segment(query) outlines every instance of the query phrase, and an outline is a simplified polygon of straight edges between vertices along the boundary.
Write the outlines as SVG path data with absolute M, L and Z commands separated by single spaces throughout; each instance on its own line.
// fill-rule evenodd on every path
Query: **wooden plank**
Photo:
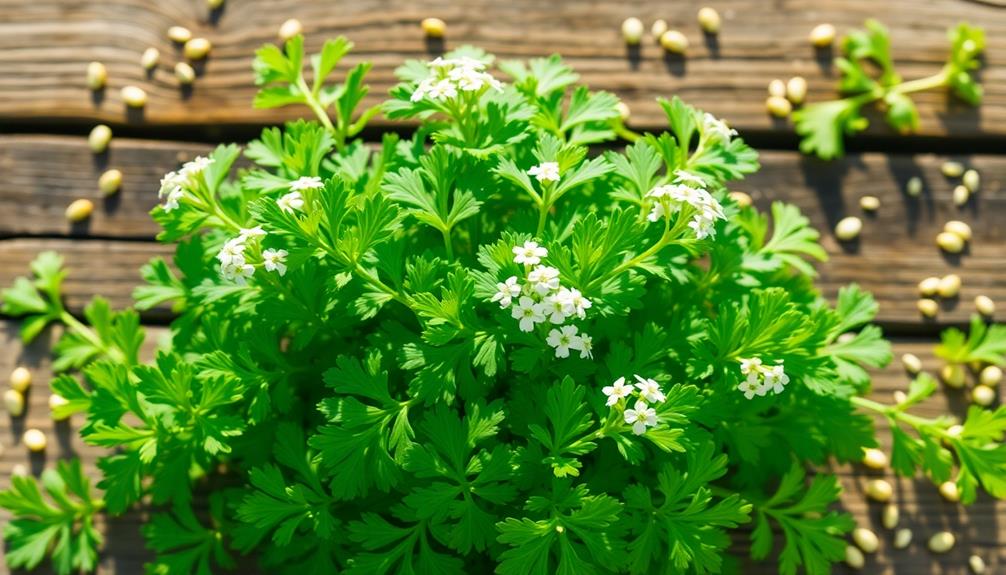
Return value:
M 843 466 L 836 468 L 846 489 L 841 506 L 854 515 L 859 525 L 870 526 L 881 536 L 882 548 L 878 554 L 869 558 L 867 573 L 881 575 L 900 573 L 922 574 L 926 573 L 965 574 L 967 557 L 972 553 L 982 554 L 993 573 L 1006 566 L 1006 531 L 999 528 L 1006 520 L 1006 503 L 984 498 L 968 508 L 948 504 L 940 498 L 935 488 L 924 479 L 915 480 L 895 479 L 888 473 L 896 488 L 896 499 L 901 509 L 902 524 L 915 530 L 916 543 L 908 550 L 893 550 L 890 546 L 891 533 L 883 529 L 879 522 L 880 505 L 865 502 L 863 491 L 866 480 L 884 474 L 857 466 Z M 0 454 L 0 490 L 8 485 L 10 472 L 17 463 L 23 465 L 36 474 L 60 457 L 82 456 L 90 475 L 98 477 L 94 462 L 105 450 L 85 445 L 74 432 L 82 423 L 82 416 L 76 416 L 67 424 L 55 424 L 49 419 L 47 402 L 50 377 L 49 348 L 59 335 L 53 330 L 26 348 L 18 341 L 16 322 L 0 320 L 0 377 L 4 377 L 16 366 L 23 365 L 32 370 L 34 378 L 28 396 L 26 416 L 20 418 L 0 417 L 0 441 L 5 448 Z M 107 521 L 108 546 L 102 557 L 100 573 L 133 574 L 141 571 L 139 566 L 150 557 L 143 548 L 139 532 L 139 513 Z M 962 416 L 967 404 L 962 391 L 948 390 L 947 394 L 939 393 L 912 412 L 925 417 L 949 412 Z M 876 372 L 872 398 L 889 403 L 893 391 L 907 388 L 908 378 L 897 363 Z M 940 364 L 932 355 L 933 340 L 899 340 L 895 342 L 895 354 L 910 352 L 920 356 L 926 371 L 936 372 Z M 959 542 L 951 554 L 937 558 L 922 548 L 929 534 L 941 529 L 949 529 L 957 534 Z M 31 456 L 19 442 L 23 429 L 36 426 L 50 437 L 50 449 L 43 454 Z M 148 327 L 144 355 L 151 358 L 157 341 L 166 335 L 166 328 Z M 747 562 L 744 573 L 768 574 L 774 572 L 773 565 Z M 882 444 L 888 449 L 891 440 L 885 426 L 880 426 Z M 745 541 L 744 533 L 736 533 L 738 541 Z M 836 572 L 848 573 L 840 566 Z M 0 564 L 0 574 L 7 573 Z
M 366 59 L 375 63 L 369 78 L 373 88 L 365 104 L 378 103 L 396 81 L 392 71 L 407 58 L 427 59 L 441 47 L 425 41 L 417 23 L 426 16 L 439 16 L 448 22 L 446 48 L 475 43 L 507 60 L 562 53 L 592 88 L 609 90 L 622 96 L 633 110 L 634 126 L 664 126 L 665 119 L 653 99 L 675 94 L 724 118 L 743 131 L 788 132 L 787 126 L 766 116 L 764 101 L 769 80 L 800 74 L 809 79 L 809 101 L 834 97 L 835 76 L 828 53 L 815 52 L 806 40 L 809 29 L 821 22 L 833 22 L 841 33 L 861 25 L 866 18 L 878 18 L 891 28 L 895 60 L 906 79 L 939 73 L 949 50 L 945 28 L 965 19 L 987 27 L 987 65 L 981 76 L 986 87 L 986 102 L 978 111 L 958 104 L 941 91 L 918 95 L 923 135 L 1006 135 L 1006 67 L 998 66 L 1006 49 L 1006 13 L 997 3 L 953 0 L 867 2 L 863 0 L 792 0 L 773 10 L 758 2 L 723 0 L 715 4 L 725 22 L 716 39 L 703 38 L 694 17 L 705 1 L 565 2 L 471 0 L 460 5 L 433 0 L 404 1 L 370 0 L 345 4 L 336 9 L 323 0 L 302 1 L 246 0 L 228 2 L 220 13 L 210 17 L 203 0 L 160 2 L 153 0 L 2 0 L 0 30 L 0 120 L 31 123 L 62 121 L 86 125 L 99 120 L 118 124 L 228 126 L 269 123 L 303 115 L 305 110 L 254 111 L 249 107 L 255 90 L 250 65 L 255 48 L 275 40 L 278 27 L 286 18 L 297 17 L 304 23 L 310 49 L 317 49 L 323 40 L 343 33 L 357 44 L 350 64 Z M 192 92 L 181 92 L 171 72 L 179 52 L 164 35 L 170 25 L 183 25 L 214 42 L 214 50 Z M 641 17 L 647 26 L 660 17 L 684 32 L 692 44 L 686 59 L 668 58 L 650 37 L 639 50 L 628 50 L 620 38 L 620 23 L 628 16 Z M 84 83 L 86 65 L 91 59 L 106 63 L 109 73 L 108 89 L 94 98 Z M 143 87 L 151 98 L 143 113 L 126 114 L 118 90 L 129 83 Z M 139 65 L 140 54 L 152 45 L 162 52 L 162 65 L 149 79 Z

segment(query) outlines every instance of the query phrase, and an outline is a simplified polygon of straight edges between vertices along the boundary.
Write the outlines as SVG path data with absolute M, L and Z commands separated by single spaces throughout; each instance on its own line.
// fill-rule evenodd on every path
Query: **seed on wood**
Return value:
M 878 197 L 868 195 L 860 198 L 860 206 L 864 211 L 873 212 L 879 209 L 880 205 L 880 201 Z
M 23 441 L 28 449 L 34 452 L 40 452 L 45 450 L 47 445 L 47 439 L 45 435 L 41 430 L 34 428 L 30 428 L 23 433 Z
M 977 192 L 980 187 L 980 175 L 975 169 L 969 169 L 963 174 L 962 183 L 970 192 Z
M 821 48 L 829 46 L 833 43 L 836 36 L 836 30 L 834 26 L 828 23 L 824 23 L 816 26 L 812 29 L 808 37 L 811 44 L 816 47 Z
M 906 185 L 906 193 L 911 197 L 917 197 L 921 194 L 923 187 L 923 183 L 920 177 L 914 176 L 909 179 Z
M 943 231 L 952 233 L 959 236 L 963 241 L 970 241 L 972 237 L 972 229 L 968 224 L 962 221 L 952 220 L 945 223 Z
M 931 276 L 924 279 L 918 284 L 918 289 L 921 296 L 932 296 L 936 294 L 939 288 L 940 282 L 940 277 Z
M 750 195 L 744 192 L 740 191 L 733 191 L 729 193 L 730 198 L 734 200 L 740 208 L 746 208 L 752 205 L 753 201 Z
M 984 368 L 979 375 L 979 380 L 980 384 L 985 386 L 994 387 L 999 384 L 1003 377 L 1002 369 L 995 365 L 991 365 Z
M 637 45 L 641 42 L 644 32 L 644 26 L 641 20 L 635 17 L 630 17 L 623 21 L 621 28 L 622 35 L 625 42 L 630 45 Z
M 952 161 L 947 161 L 942 164 L 941 169 L 944 176 L 948 178 L 954 178 L 961 177 L 964 171 L 964 166 L 960 162 Z
M 69 204 L 65 212 L 65 217 L 72 222 L 79 222 L 88 218 L 93 211 L 93 203 L 87 199 L 77 199 Z
M 888 481 L 881 479 L 873 479 L 868 482 L 865 491 L 868 498 L 878 502 L 886 502 L 890 500 L 893 494 L 893 488 Z
M 204 38 L 194 38 L 185 42 L 183 53 L 185 57 L 190 60 L 201 60 L 208 56 L 212 48 L 212 45 L 210 41 Z
M 864 528 L 856 528 L 853 532 L 852 536 L 854 541 L 860 549 L 867 553 L 875 553 L 879 547 L 879 540 L 876 534 L 871 530 Z
M 786 84 L 780 79 L 774 79 L 769 82 L 768 88 L 768 92 L 769 96 L 774 97 L 784 98 L 786 95 Z
M 835 234 L 838 239 L 842 241 L 850 241 L 859 236 L 863 226 L 862 220 L 857 217 L 851 216 L 844 218 L 837 223 L 835 227 Z
M 662 47 L 668 52 L 676 54 L 685 54 L 689 45 L 688 39 L 679 30 L 669 30 L 660 35 L 660 42 Z
M 153 47 L 149 47 L 143 53 L 140 61 L 142 67 L 147 70 L 150 70 L 157 66 L 160 57 L 160 53 L 158 49 Z
M 882 525 L 887 529 L 891 530 L 895 529 L 899 521 L 900 515 L 898 507 L 892 503 L 888 503 L 884 508 L 882 514 Z
M 994 315 L 996 307 L 994 301 L 986 295 L 977 295 L 974 301 L 976 309 L 982 316 L 990 317 Z
M 959 364 L 954 364 L 952 363 L 944 365 L 940 372 L 941 378 L 947 386 L 958 389 L 963 387 L 965 383 L 965 373 L 963 367 Z
M 174 73 L 180 84 L 185 85 L 191 85 L 195 80 L 196 75 L 193 67 L 185 62 L 178 62 L 175 66 Z
M 799 105 L 803 103 L 806 97 L 808 87 L 805 79 L 800 76 L 796 76 L 789 79 L 786 84 L 786 98 L 795 105 Z
M 24 397 L 22 393 L 13 389 L 9 389 L 4 392 L 4 404 L 7 411 L 12 417 L 20 417 L 24 411 Z
M 446 30 L 446 24 L 443 19 L 430 17 L 422 20 L 421 27 L 427 37 L 434 38 L 440 38 L 444 37 Z
M 183 44 L 192 38 L 192 34 L 190 30 L 181 26 L 173 26 L 168 29 L 167 34 L 168 38 L 172 41 L 179 44 Z
M 662 36 L 668 29 L 668 25 L 666 21 L 662 19 L 657 19 L 651 27 L 651 33 L 654 38 L 659 42 Z
M 969 201 L 971 193 L 967 187 L 963 185 L 959 185 L 954 188 L 952 195 L 954 204 L 959 207 L 965 205 Z
M 965 243 L 961 236 L 951 232 L 940 232 L 936 238 L 936 243 L 940 249 L 951 254 L 957 254 L 963 251 Z
M 708 6 L 700 9 L 697 14 L 698 21 L 703 31 L 708 34 L 717 34 L 721 27 L 721 18 L 718 12 L 714 9 Z
M 885 453 L 879 449 L 875 448 L 865 448 L 862 462 L 865 466 L 877 470 L 885 469 L 888 463 L 888 459 Z
M 98 181 L 98 186 L 99 190 L 103 196 L 109 196 L 115 194 L 120 189 L 123 176 L 121 171 L 117 169 L 110 169 L 101 174 Z
M 903 549 L 908 547 L 912 540 L 913 532 L 907 528 L 903 528 L 898 530 L 895 534 L 893 545 L 897 549 Z
M 936 316 L 939 309 L 939 305 L 935 300 L 928 298 L 922 298 L 917 301 L 917 308 L 924 317 L 932 318 Z
M 48 401 L 49 406 L 51 413 L 57 409 L 68 404 L 68 400 L 58 394 L 51 394 Z M 53 413 L 52 417 L 54 421 L 64 421 L 69 416 L 58 417 Z
M 922 368 L 921 360 L 915 355 L 910 353 L 906 353 L 901 356 L 902 364 L 907 372 L 914 375 L 919 373 Z
M 941 278 L 938 289 L 938 293 L 940 297 L 948 299 L 956 297 L 960 290 L 962 283 L 960 276 L 956 274 L 949 274 Z
M 972 572 L 976 575 L 983 575 L 986 571 L 986 563 L 980 556 L 976 555 L 971 555 L 969 558 L 969 566 Z
M 145 91 L 137 86 L 130 85 L 122 88 L 121 92 L 121 96 L 126 105 L 132 108 L 141 108 L 145 106 L 147 102 L 147 95 Z
M 96 61 L 93 61 L 88 64 L 86 78 L 88 88 L 92 90 L 100 90 L 105 87 L 107 80 L 107 70 L 104 64 Z
M 280 27 L 278 31 L 278 35 L 281 40 L 286 41 L 302 33 L 303 31 L 303 26 L 299 20 L 291 18 L 285 21 Z M 424 31 L 426 29 L 424 25 Z
M 995 391 L 990 387 L 983 385 L 978 385 L 973 388 L 972 393 L 972 399 L 974 403 L 980 406 L 986 407 L 992 404 L 995 399 Z
M 947 531 L 942 531 L 935 534 L 929 539 L 928 546 L 929 550 L 935 553 L 948 553 L 953 547 L 956 540 L 954 535 Z
M 32 374 L 27 368 L 21 367 L 16 367 L 11 373 L 9 377 L 9 381 L 11 388 L 21 393 L 24 393 L 30 385 L 32 380 Z
M 904 403 L 909 399 L 906 393 L 900 390 L 896 390 L 893 394 L 893 398 L 896 404 L 902 404 Z
M 771 96 L 766 101 L 766 108 L 772 117 L 781 118 L 785 118 L 789 116 L 792 111 L 792 104 L 785 97 Z
M 858 570 L 863 568 L 865 564 L 865 557 L 860 549 L 851 545 L 847 545 L 845 551 L 845 562 L 850 567 Z
M 960 499 L 960 495 L 958 487 L 956 483 L 952 481 L 945 481 L 939 487 L 939 492 L 947 501 L 954 502 L 958 502 Z

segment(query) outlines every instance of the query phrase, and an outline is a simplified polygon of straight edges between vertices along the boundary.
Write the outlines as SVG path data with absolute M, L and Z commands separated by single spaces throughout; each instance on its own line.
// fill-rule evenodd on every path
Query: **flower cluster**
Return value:
M 220 264 L 220 274 L 223 279 L 245 285 L 247 281 L 254 273 L 255 267 L 247 261 L 246 252 L 247 243 L 263 237 L 268 233 L 259 226 L 252 228 L 241 229 L 238 236 L 227 241 L 216 256 Z M 267 249 L 262 252 L 263 266 L 267 271 L 275 271 L 282 276 L 286 271 L 285 259 L 288 254 L 285 250 Z
M 592 358 L 592 338 L 585 333 L 581 333 L 576 325 L 562 325 L 570 318 L 586 319 L 586 311 L 593 305 L 578 289 L 561 286 L 559 272 L 555 267 L 539 265 L 548 254 L 547 249 L 532 241 L 527 241 L 521 246 L 516 246 L 512 249 L 515 262 L 524 266 L 527 273 L 523 285 L 517 276 L 512 276 L 497 284 L 497 292 L 491 297 L 491 301 L 499 303 L 502 309 L 512 308 L 512 317 L 518 320 L 520 331 L 532 332 L 537 324 L 547 323 L 557 326 L 549 331 L 546 342 L 555 349 L 555 357 L 568 358 L 571 350 L 578 351 L 581 358 Z
M 688 225 L 699 240 L 715 236 L 715 221 L 727 219 L 721 205 L 704 187 L 705 183 L 702 178 L 684 170 L 676 170 L 674 183 L 656 187 L 648 192 L 646 196 L 656 200 L 648 217 L 651 222 L 655 222 L 680 211 L 685 204 L 693 208 L 694 214 Z
M 538 181 L 543 183 L 548 181 L 557 182 L 560 178 L 558 162 L 544 162 L 535 166 L 534 166 L 528 170 L 528 174 L 536 178 Z
M 749 359 L 740 359 L 742 375 L 746 376 L 745 380 L 738 385 L 738 389 L 743 392 L 746 398 L 750 400 L 755 396 L 764 396 L 770 391 L 776 394 L 781 393 L 789 382 L 789 378 L 784 371 L 783 360 L 777 361 L 776 365 L 764 366 L 760 358 L 751 358 Z
M 449 100 L 457 97 L 460 92 L 477 92 L 488 87 L 502 92 L 502 84 L 486 71 L 486 64 L 478 60 L 466 57 L 444 59 L 439 57 L 427 64 L 432 74 L 421 81 L 412 94 L 411 101 L 416 102 L 426 99 L 436 101 Z
M 715 139 L 723 142 L 724 144 L 729 143 L 732 137 L 737 135 L 738 133 L 735 129 L 731 129 L 723 120 L 717 118 L 711 114 L 705 113 L 703 117 L 703 133 L 708 135 Z
M 613 407 L 619 405 L 621 401 L 636 394 L 637 398 L 632 408 L 625 409 L 623 413 L 625 423 L 631 425 L 634 433 L 638 435 L 644 434 L 647 428 L 656 426 L 659 421 L 655 410 L 650 404 L 663 403 L 667 398 L 655 380 L 635 374 L 636 384 L 627 384 L 625 377 L 620 377 L 610 385 L 602 388 L 602 393 L 607 397 L 606 406 Z
M 303 211 L 304 201 L 301 191 L 322 189 L 324 185 L 320 177 L 302 177 L 297 180 L 291 182 L 289 188 L 290 191 L 277 200 L 278 207 L 284 212 L 292 214 L 296 212 Z
M 179 202 L 185 195 L 186 191 L 190 189 L 193 183 L 193 179 L 215 161 L 204 156 L 199 156 L 184 164 L 179 170 L 170 172 L 161 179 L 158 197 L 165 200 L 163 206 L 164 212 L 169 212 L 179 207 Z

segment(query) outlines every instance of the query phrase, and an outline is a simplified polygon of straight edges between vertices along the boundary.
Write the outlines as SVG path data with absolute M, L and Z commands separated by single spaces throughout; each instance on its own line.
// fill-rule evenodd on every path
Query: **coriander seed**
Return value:
M 1002 369 L 994 365 L 990 365 L 981 370 L 979 377 L 979 381 L 981 385 L 992 387 L 996 386 L 1003 380 L 1003 373 Z
M 662 36 L 668 29 L 668 25 L 666 21 L 662 19 L 657 19 L 651 27 L 651 35 L 659 42 Z
M 924 317 L 931 318 L 935 317 L 937 314 L 939 309 L 939 305 L 935 300 L 928 298 L 922 298 L 917 301 L 917 308 Z
M 168 29 L 167 34 L 168 38 L 173 42 L 180 44 L 184 44 L 192 38 L 192 34 L 190 30 L 181 26 L 173 26 Z
M 121 96 L 124 102 L 128 107 L 135 108 L 143 108 L 147 102 L 147 95 L 144 90 L 136 86 L 129 85 L 122 88 L 121 92 Z
M 859 203 L 862 210 L 869 212 L 874 212 L 878 210 L 880 206 L 880 200 L 875 196 L 871 196 L 870 195 L 861 197 Z
M 834 42 L 836 35 L 836 30 L 834 26 L 828 23 L 824 23 L 816 26 L 812 29 L 808 37 L 810 42 L 814 47 L 821 48 L 828 47 Z
M 975 169 L 969 169 L 963 174 L 962 183 L 970 192 L 978 192 L 980 185 L 980 175 Z
M 854 569 L 858 570 L 863 568 L 865 564 L 865 557 L 862 552 L 858 547 L 851 545 L 847 545 L 845 551 L 845 561 L 848 566 Z
M 777 96 L 770 96 L 766 101 L 766 109 L 773 117 L 780 118 L 786 118 L 792 113 L 792 104 L 785 97 Z
M 291 18 L 285 21 L 280 27 L 278 31 L 278 37 L 284 42 L 289 40 L 294 37 L 303 33 L 303 26 L 299 20 Z
M 716 34 L 720 31 L 721 25 L 721 18 L 718 12 L 714 8 L 706 6 L 700 9 L 697 14 L 697 19 L 702 30 L 708 34 Z
M 621 28 L 623 38 L 626 44 L 631 45 L 637 45 L 641 42 L 644 32 L 644 26 L 641 20 L 635 17 L 630 17 L 623 21 Z
M 86 81 L 88 88 L 94 91 L 100 90 L 105 87 L 107 80 L 107 70 L 104 64 L 96 61 L 93 61 L 88 64 L 86 77 Z
M 953 254 L 957 254 L 963 251 L 965 243 L 961 236 L 950 232 L 940 232 L 936 238 L 936 243 L 939 248 L 948 253 Z
M 9 377 L 9 381 L 11 388 L 23 394 L 28 389 L 31 384 L 32 379 L 32 375 L 30 371 L 23 367 L 16 367 L 11 373 Z
M 863 225 L 862 220 L 857 217 L 851 216 L 844 218 L 837 223 L 835 227 L 835 236 L 841 241 L 851 241 L 858 237 L 862 229 Z
M 661 45 L 667 52 L 675 54 L 685 54 L 689 45 L 688 39 L 679 30 L 669 30 L 660 35 L 660 41 Z
M 79 222 L 88 218 L 93 211 L 93 203 L 87 199 L 77 199 L 69 204 L 65 212 L 65 217 L 72 222 Z
M 774 97 L 784 98 L 786 95 L 786 86 L 784 82 L 780 79 L 774 79 L 769 82 L 768 88 L 768 92 L 769 96 Z
M 13 389 L 9 389 L 4 392 L 4 404 L 7 411 L 12 417 L 20 417 L 24 412 L 25 403 L 23 393 Z
M 857 546 L 866 553 L 875 553 L 879 547 L 879 540 L 877 536 L 872 530 L 864 528 L 857 528 L 852 532 L 852 537 Z
M 973 388 L 972 393 L 972 401 L 979 406 L 987 407 L 993 403 L 995 399 L 995 391 L 990 387 L 983 385 L 978 385 Z
M 906 393 L 900 390 L 896 390 L 893 394 L 893 398 L 896 404 L 902 404 L 904 403 L 909 399 Z
M 938 293 L 940 297 L 948 299 L 956 297 L 959 293 L 962 283 L 960 276 L 956 274 L 949 274 L 940 279 Z
M 952 481 L 944 481 L 939 487 L 939 491 L 945 500 L 952 502 L 958 502 L 960 499 L 960 495 L 958 487 L 956 483 Z
M 141 56 L 141 66 L 146 70 L 151 70 L 156 67 L 159 62 L 160 54 L 159 49 L 152 47 L 145 50 Z
M 969 557 L 968 563 L 971 570 L 974 575 L 984 575 L 986 572 L 986 562 L 979 556 L 974 554 Z
M 422 20 L 421 27 L 426 36 L 432 38 L 440 38 L 444 37 L 446 30 L 446 24 L 443 19 L 431 17 Z
M 886 502 L 890 500 L 893 495 L 893 488 L 888 481 L 881 479 L 874 479 L 869 481 L 868 481 L 865 492 L 868 498 L 878 502 Z
M 887 467 L 888 463 L 888 459 L 885 453 L 879 449 L 875 448 L 865 448 L 862 462 L 866 467 L 877 470 L 881 470 Z
M 786 84 L 786 96 L 789 101 L 795 105 L 799 105 L 803 103 L 806 97 L 808 88 L 806 80 L 800 76 L 796 76 L 789 79 Z
M 940 554 L 949 552 L 953 547 L 956 541 L 955 536 L 951 533 L 947 531 L 942 531 L 933 535 L 928 542 L 928 547 L 931 552 Z
M 205 59 L 212 49 L 212 45 L 209 40 L 202 38 L 194 38 L 185 42 L 183 53 L 186 58 L 193 61 Z
M 935 295 L 938 291 L 940 283 L 940 277 L 931 276 L 924 279 L 918 284 L 918 288 L 920 295 L 928 297 Z
M 892 530 L 896 528 L 899 522 L 900 514 L 899 509 L 894 503 L 887 503 L 882 512 L 882 525 L 887 529 Z
M 971 193 L 967 187 L 963 185 L 957 185 L 952 192 L 952 197 L 955 205 L 958 207 L 964 206 L 969 201 Z
M 941 378 L 945 384 L 949 387 L 957 389 L 963 388 L 965 384 L 966 376 L 964 369 L 960 364 L 951 363 L 943 366 L 940 373 Z
M 88 145 L 93 154 L 100 154 L 106 151 L 112 137 L 112 131 L 109 126 L 103 124 L 99 124 L 92 129 L 88 137 Z
M 901 356 L 901 361 L 903 366 L 907 372 L 914 375 L 921 372 L 922 366 L 921 360 L 915 355 L 910 353 L 906 353 Z
M 964 167 L 960 162 L 952 161 L 945 161 L 941 167 L 941 171 L 946 178 L 956 178 L 961 177 L 964 172 Z
M 956 235 L 966 242 L 972 240 L 972 229 L 968 224 L 962 221 L 952 220 L 945 223 L 944 228 L 944 232 L 948 232 Z
M 908 181 L 906 185 L 906 194 L 911 197 L 917 197 L 921 194 L 923 187 L 923 183 L 920 177 L 916 176 L 912 176 Z
M 33 452 L 40 452 L 45 450 L 47 446 L 47 439 L 45 434 L 40 430 L 36 428 L 30 428 L 23 433 L 23 442 L 28 449 Z
M 897 549 L 906 549 L 911 543 L 913 534 L 911 530 L 907 528 L 903 528 L 898 530 L 895 534 L 893 545 Z
M 224 4 L 224 0 L 206 0 L 207 6 L 210 10 L 215 10 L 220 8 Z
M 992 299 L 985 295 L 977 295 L 974 301 L 976 309 L 982 316 L 991 317 L 995 314 L 996 305 Z
M 101 174 L 98 181 L 98 186 L 99 190 L 103 196 L 109 196 L 115 194 L 120 189 L 123 176 L 121 171 L 117 169 L 110 169 Z
M 186 62 L 178 62 L 174 69 L 175 75 L 180 84 L 184 86 L 190 85 L 195 81 L 196 75 L 194 68 Z

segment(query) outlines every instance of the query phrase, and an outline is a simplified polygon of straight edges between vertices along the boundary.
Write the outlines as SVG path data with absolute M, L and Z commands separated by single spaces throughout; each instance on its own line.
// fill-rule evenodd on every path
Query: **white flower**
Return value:
M 655 410 L 647 405 L 644 401 L 638 400 L 632 409 L 625 410 L 624 415 L 624 419 L 627 424 L 632 424 L 633 432 L 637 435 L 641 435 L 646 432 L 647 427 L 652 427 L 656 426 L 658 422 Z
M 756 395 L 763 396 L 768 392 L 768 387 L 764 385 L 756 373 L 751 373 L 746 379 L 738 385 L 738 389 L 742 391 L 746 399 L 751 400 Z
M 561 298 L 559 294 L 547 297 L 543 302 L 543 309 L 551 324 L 562 324 L 573 311 L 571 307 L 565 300 Z
M 650 212 L 647 217 L 648 221 L 655 222 L 663 218 L 667 212 L 664 204 L 660 202 L 656 202 L 653 206 Z
M 529 273 L 527 279 L 533 290 L 540 296 L 544 296 L 558 289 L 560 284 L 558 276 L 560 271 L 555 268 L 547 266 L 538 266 Z
M 558 162 L 544 162 L 536 166 L 531 167 L 528 171 L 528 174 L 535 177 L 539 182 L 552 181 L 554 182 L 560 179 Z
M 163 206 L 164 212 L 169 212 L 175 209 L 179 208 L 179 200 L 184 197 L 185 193 L 181 187 L 176 187 L 169 192 Z
M 177 172 L 170 172 L 161 178 L 160 183 L 160 187 L 158 193 L 158 198 L 163 198 L 165 195 L 169 195 L 171 191 L 180 190 L 184 186 L 188 184 L 187 177 Z
M 216 256 L 223 266 L 234 265 L 242 265 L 245 263 L 244 254 L 245 245 L 243 236 L 231 239 L 226 242 Z
M 299 179 L 291 182 L 289 188 L 290 192 L 297 192 L 305 190 L 322 189 L 324 185 L 320 177 L 300 177 Z
M 678 169 L 674 173 L 676 177 L 675 180 L 676 183 L 687 183 L 694 184 L 700 187 L 705 187 L 705 181 L 700 177 L 690 172 Z
M 688 225 L 694 232 L 697 239 L 704 239 L 707 237 L 715 235 L 715 219 L 709 218 L 702 215 L 696 215 Z
M 789 383 L 790 379 L 784 372 L 781 360 L 779 364 L 763 370 L 764 378 L 764 384 L 767 389 L 771 389 L 776 394 L 783 392 L 785 386 Z
M 759 358 L 751 358 L 749 359 L 741 359 L 739 360 L 741 364 L 740 368 L 743 375 L 747 375 L 753 372 L 759 372 L 761 368 L 762 364 L 762 360 Z
M 518 282 L 517 276 L 511 276 L 504 282 L 497 283 L 497 292 L 492 296 L 491 301 L 500 303 L 500 307 L 505 309 L 511 305 L 513 299 L 520 295 L 522 286 Z
M 234 262 L 221 265 L 221 274 L 224 279 L 229 281 L 233 281 L 241 285 L 247 284 L 247 278 L 251 277 L 254 273 L 254 268 L 251 264 L 243 263 L 243 259 L 241 263 Z
M 586 314 L 586 310 L 592 307 L 592 302 L 586 298 L 576 289 L 561 288 L 554 298 L 559 300 L 566 306 L 565 311 L 566 315 L 571 315 L 575 314 L 579 319 L 584 319 Z
M 447 59 L 439 57 L 428 63 L 431 75 L 420 81 L 410 97 L 411 102 L 418 102 L 425 99 L 438 100 L 443 100 L 457 97 L 458 91 L 477 92 L 488 87 L 502 92 L 503 85 L 485 70 L 486 64 L 473 58 L 465 57 Z
M 185 163 L 179 171 L 179 175 L 186 177 L 186 178 L 202 172 L 207 167 L 215 162 L 215 160 L 202 156 L 198 156 L 190 162 Z
M 287 268 L 285 262 L 288 252 L 282 249 L 267 249 L 262 252 L 264 266 L 267 271 L 276 271 L 281 276 L 285 275 Z
M 606 386 L 602 388 L 602 393 L 608 398 L 605 405 L 610 406 L 615 405 L 620 399 L 628 397 L 632 394 L 634 388 L 630 385 L 625 385 L 625 377 L 620 377 L 610 386 Z
M 304 205 L 304 201 L 299 191 L 295 191 L 287 194 L 277 200 L 277 204 L 283 212 L 292 213 L 296 211 L 301 211 Z
M 580 359 L 593 359 L 592 350 L 592 337 L 584 333 L 579 335 L 581 340 Z
M 431 99 L 436 100 L 455 98 L 457 95 L 457 88 L 454 83 L 447 79 L 443 79 L 430 86 L 427 92 L 427 94 Z
M 239 234 L 239 238 L 257 238 L 266 236 L 267 232 L 260 226 L 257 226 L 252 228 L 244 228 L 240 229 Z
M 513 261 L 518 264 L 531 265 L 536 265 L 540 263 L 542 258 L 546 258 L 548 253 L 546 248 L 540 247 L 538 243 L 533 241 L 527 241 L 521 246 L 516 246 L 511 249 L 515 256 Z
M 706 112 L 703 119 L 703 131 L 715 138 L 723 141 L 723 143 L 729 143 L 731 137 L 737 135 L 737 131 L 731 128 L 723 121 Z
M 563 358 L 569 357 L 569 349 L 578 350 L 582 348 L 581 339 L 577 334 L 578 330 L 576 326 L 568 325 L 560 328 L 551 330 L 546 340 L 549 345 L 554 348 L 556 357 Z
M 545 322 L 545 316 L 539 304 L 529 297 L 523 296 L 518 300 L 517 305 L 512 308 L 512 317 L 519 320 L 520 331 L 529 332 L 534 329 L 534 324 Z
M 640 396 L 648 402 L 657 403 L 661 403 L 666 400 L 666 396 L 661 390 L 658 383 L 654 379 L 644 378 L 637 374 L 633 375 L 637 381 L 635 387 L 639 390 Z

